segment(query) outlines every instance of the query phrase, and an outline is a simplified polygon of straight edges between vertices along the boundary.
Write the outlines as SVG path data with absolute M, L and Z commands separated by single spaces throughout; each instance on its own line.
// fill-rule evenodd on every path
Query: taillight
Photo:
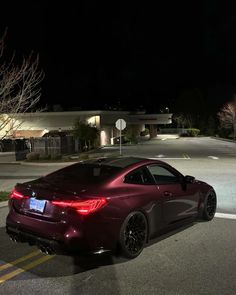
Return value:
M 28 196 L 24 196 L 24 195 L 20 193 L 14 188 L 10 195 L 10 198 L 13 199 L 21 199 L 28 198 Z
M 97 198 L 95 199 L 84 200 L 74 201 L 52 201 L 52 204 L 58 206 L 63 207 L 67 207 L 75 209 L 79 214 L 83 215 L 87 215 L 96 211 L 103 207 L 107 202 L 108 201 L 104 198 Z

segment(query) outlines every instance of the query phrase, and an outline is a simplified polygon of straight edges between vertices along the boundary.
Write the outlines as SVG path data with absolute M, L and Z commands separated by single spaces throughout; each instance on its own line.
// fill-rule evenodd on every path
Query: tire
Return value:
M 205 198 L 204 202 L 203 215 L 203 219 L 209 221 L 213 219 L 216 211 L 217 203 L 217 199 L 216 194 L 214 190 L 210 190 L 212 191 L 209 191 Z
M 147 236 L 148 228 L 147 220 L 143 213 L 137 211 L 129 214 L 125 219 L 121 227 L 120 233 L 119 242 L 121 253 L 124 257 L 129 258 L 134 258 L 138 256 L 142 251 L 145 245 L 147 240 Z

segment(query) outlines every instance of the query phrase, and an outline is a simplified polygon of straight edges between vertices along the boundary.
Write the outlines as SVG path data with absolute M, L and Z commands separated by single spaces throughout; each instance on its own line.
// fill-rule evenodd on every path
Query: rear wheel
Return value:
M 208 220 L 208 221 L 213 219 L 214 216 L 216 211 L 217 201 L 216 193 L 212 190 L 207 194 L 207 195 L 204 202 L 203 217 L 203 219 Z
M 123 256 L 127 257 L 128 258 L 134 258 L 138 256 L 142 251 L 144 247 L 147 240 L 147 222 L 146 218 L 143 213 L 136 211 L 138 212 L 133 212 L 128 215 L 124 221 L 124 222 L 121 227 L 120 234 L 120 238 L 119 242 Z

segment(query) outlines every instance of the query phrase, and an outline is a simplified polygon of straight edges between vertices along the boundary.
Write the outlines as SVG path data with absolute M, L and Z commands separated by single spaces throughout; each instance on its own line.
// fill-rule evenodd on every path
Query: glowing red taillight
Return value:
M 10 195 L 10 198 L 13 199 L 21 199 L 28 198 L 28 197 L 23 195 L 23 194 L 20 193 L 14 188 Z
M 52 201 L 52 204 L 58 206 L 63 207 L 67 207 L 75 209 L 79 214 L 83 215 L 87 215 L 96 211 L 103 207 L 107 202 L 106 198 L 98 198 L 94 199 L 85 200 L 73 201 Z

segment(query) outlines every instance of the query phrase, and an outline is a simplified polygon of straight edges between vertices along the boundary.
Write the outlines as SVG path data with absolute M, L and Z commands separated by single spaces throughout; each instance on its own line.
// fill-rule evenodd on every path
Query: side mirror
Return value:
M 193 183 L 195 179 L 195 177 L 188 175 L 187 174 L 184 178 L 184 182 L 187 183 Z

